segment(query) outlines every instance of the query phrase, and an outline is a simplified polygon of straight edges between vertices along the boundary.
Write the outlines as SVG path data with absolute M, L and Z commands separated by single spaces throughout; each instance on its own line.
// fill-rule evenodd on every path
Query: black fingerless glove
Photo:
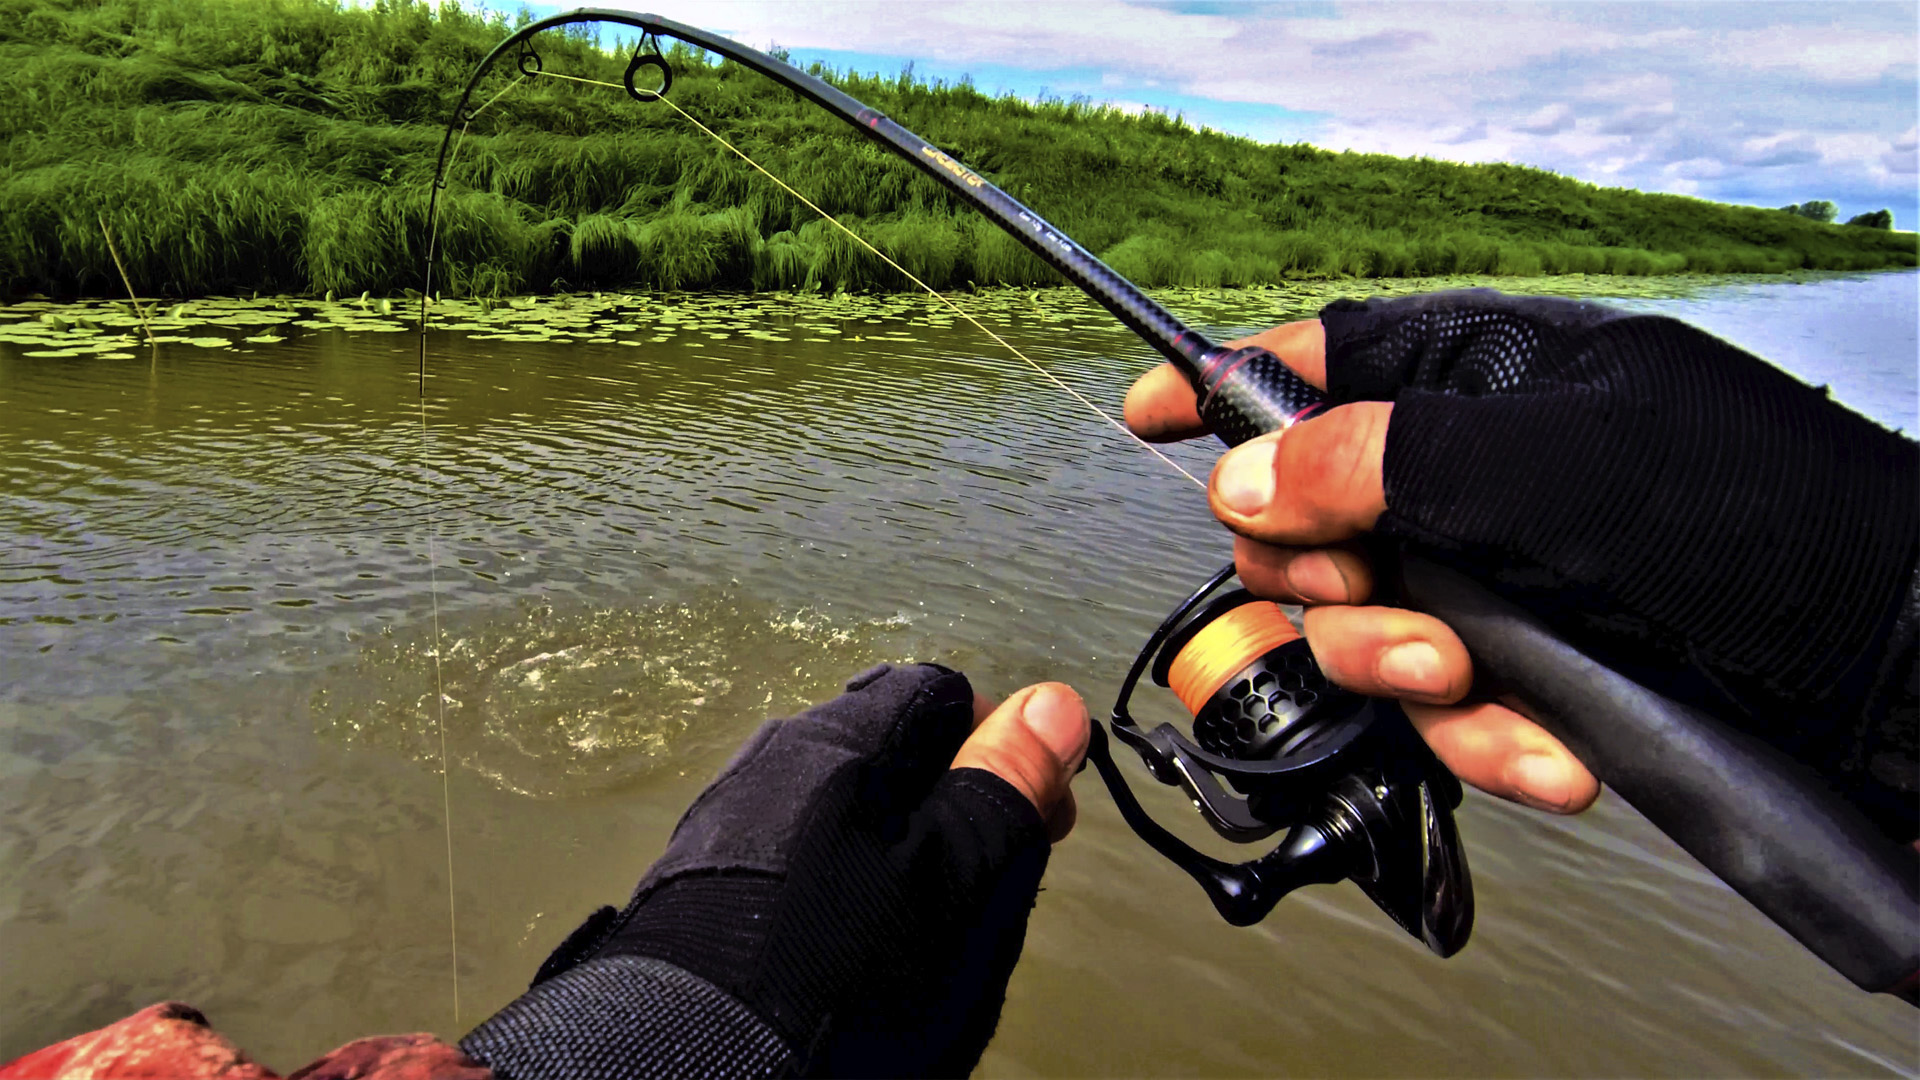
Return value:
M 684 815 L 664 856 L 648 871 L 624 911 L 602 908 L 542 966 L 532 989 L 462 1040 L 461 1048 L 508 1080 L 559 1078 L 966 1075 L 993 1033 L 1049 852 L 1043 821 L 1031 803 L 1003 779 L 982 770 L 948 768 L 971 729 L 973 692 L 962 675 L 929 665 L 876 669 L 848 683 L 848 694 L 792 719 L 771 721 L 755 735 Z
M 1329 305 L 1323 312 L 1330 400 L 1394 401 L 1383 466 L 1387 510 L 1377 529 L 1483 580 L 1601 660 L 1649 687 L 1727 718 L 1817 769 L 1887 832 L 1903 842 L 1920 835 L 1920 766 L 1916 766 L 1915 676 L 1916 556 L 1920 549 L 1920 446 L 1832 402 L 1826 394 L 1716 338 L 1670 318 L 1626 314 L 1597 304 L 1474 291 Z

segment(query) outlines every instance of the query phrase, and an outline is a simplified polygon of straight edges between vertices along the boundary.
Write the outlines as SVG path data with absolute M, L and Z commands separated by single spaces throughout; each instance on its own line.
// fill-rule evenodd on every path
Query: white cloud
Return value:
M 1556 102 L 1542 107 L 1529 114 L 1515 125 L 1515 130 L 1523 133 L 1543 136 L 1559 134 L 1574 128 L 1575 122 L 1571 107 L 1563 102 Z
M 1912 185 L 1920 171 L 1920 128 L 1911 128 L 1889 142 L 1876 146 L 1872 137 L 1846 138 L 1845 149 L 1865 155 L 1886 174 L 1889 181 Z M 1836 150 L 1842 144 L 1835 138 Z
M 1758 69 L 1788 69 L 1818 80 L 1841 82 L 1871 81 L 1904 68 L 1910 73 L 1917 59 L 1911 34 L 1905 36 L 1830 25 L 1821 27 L 1779 26 L 1755 30 L 1727 32 L 1715 45 L 1710 56 L 1721 63 Z M 1912 9 L 1908 7 L 1908 22 L 1912 23 Z
M 1844 187 L 1874 199 L 1890 192 L 1912 205 L 1915 149 L 1915 58 L 1920 49 L 1911 7 L 1897 4 L 1353 3 L 1337 5 L 1331 17 L 1302 17 L 1294 7 L 1255 3 L 1210 7 L 1202 14 L 1127 0 L 954 0 L 938 3 L 753 0 L 643 0 L 629 4 L 759 45 L 862 53 L 956 66 L 983 65 L 1032 71 L 1037 85 L 1061 70 L 1097 71 L 1097 93 L 1150 105 L 1163 93 L 1236 104 L 1243 119 L 1268 106 L 1314 117 L 1307 139 L 1326 147 L 1472 161 L 1511 160 L 1601 182 L 1772 201 L 1775 189 L 1837 198 Z M 1242 130 L 1282 130 L 1254 118 Z
M 1156 55 L 1175 42 L 1180 48 L 1218 48 L 1238 30 L 1238 22 L 1223 17 L 1185 16 L 1120 0 L 1078 0 L 1068 3 L 1039 3 L 1004 0 L 956 0 L 950 3 L 835 3 L 776 0 L 661 0 L 647 3 L 617 2 L 612 6 L 648 11 L 759 46 L 773 41 L 789 48 L 831 49 L 920 56 L 955 63 L 991 63 L 1046 68 L 1075 64 L 1133 68 L 1140 57 Z
M 1624 103 L 1632 105 L 1644 105 L 1652 101 L 1670 105 L 1674 92 L 1674 80 L 1668 75 L 1650 72 L 1641 72 L 1625 76 L 1597 78 L 1570 89 L 1568 93 L 1579 100 L 1597 103 Z

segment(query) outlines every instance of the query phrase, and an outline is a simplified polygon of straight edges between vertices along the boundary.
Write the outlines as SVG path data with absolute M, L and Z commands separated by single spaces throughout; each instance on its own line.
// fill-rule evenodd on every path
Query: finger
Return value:
M 1053 810 L 1045 815 L 1048 839 L 1053 843 L 1058 843 L 1069 834 L 1077 821 L 1077 803 L 1070 788 L 1055 805 Z M 973 707 L 973 723 L 976 730 L 999 708 L 995 700 L 975 691 Z M 954 767 L 960 767 L 957 760 Z
M 1243 585 L 1258 597 L 1296 604 L 1355 604 L 1364 602 L 1370 595 L 1373 581 L 1370 564 L 1360 552 L 1344 547 L 1313 548 L 1305 549 L 1272 545 L 1242 537 L 1235 537 L 1234 550 L 1236 569 Z
M 996 774 L 1026 796 L 1049 823 L 1049 833 L 1059 840 L 1071 827 L 1074 810 L 1068 787 L 1085 756 L 1090 736 L 1090 716 L 1082 699 L 1069 687 L 1059 683 L 1042 683 L 1017 692 L 983 718 L 954 758 L 952 768 L 978 768 Z
M 1058 843 L 1067 837 L 1077 822 L 1077 802 L 1070 788 L 1046 818 L 1048 840 L 1053 843 Z
M 1225 343 L 1229 349 L 1253 346 L 1264 348 L 1273 353 L 1292 370 L 1317 389 L 1326 390 L 1325 334 L 1323 325 L 1317 318 L 1286 323 L 1252 336 Z
M 1439 759 L 1464 782 L 1496 796 L 1555 813 L 1570 814 L 1586 810 L 1599 795 L 1600 783 L 1558 739 L 1522 716 L 1498 704 L 1484 703 L 1462 706 L 1445 706 L 1403 703 L 1404 711 Z
M 1058 843 L 1068 835 L 1077 821 L 1077 803 L 1070 788 L 1050 812 L 1045 817 L 1049 842 Z M 995 700 L 975 691 L 973 707 L 973 723 L 975 730 L 989 718 L 999 705 Z M 1078 772 L 1079 766 L 1076 762 L 1074 769 Z
M 1197 396 L 1187 378 L 1173 363 L 1159 365 L 1140 377 L 1128 391 L 1123 408 L 1123 414 L 1128 427 L 1141 438 L 1151 442 L 1172 442 L 1204 435 L 1209 431 L 1199 417 Z
M 1172 364 L 1164 364 L 1143 375 L 1129 390 L 1124 405 L 1124 414 L 1128 427 L 1143 439 L 1155 442 L 1177 441 L 1206 434 L 1209 430 L 1198 414 L 1198 400 L 1189 379 Z M 1226 349 L 1254 346 L 1268 349 L 1316 388 L 1325 389 L 1325 333 L 1319 320 L 1303 320 L 1282 325 L 1252 336 L 1227 342 Z
M 1304 618 L 1305 635 L 1320 667 L 1332 682 L 1361 694 L 1447 705 L 1463 697 L 1472 684 L 1472 664 L 1464 645 L 1448 626 L 1428 615 L 1394 608 L 1330 606 L 1308 608 Z
M 1371 529 L 1386 508 L 1382 472 L 1385 437 L 1394 406 L 1387 402 L 1357 402 L 1329 410 L 1313 419 L 1251 441 L 1229 451 L 1217 462 L 1209 486 L 1210 505 L 1220 521 L 1243 536 L 1281 545 L 1322 545 L 1350 538 Z

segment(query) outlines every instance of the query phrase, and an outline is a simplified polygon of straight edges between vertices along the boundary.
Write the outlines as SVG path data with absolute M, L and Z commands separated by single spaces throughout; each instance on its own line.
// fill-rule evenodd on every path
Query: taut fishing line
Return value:
M 1230 563 L 1179 604 L 1146 641 L 1124 679 L 1109 720 L 1112 736 L 1136 751 L 1155 781 L 1180 788 L 1218 835 L 1243 844 L 1285 832 L 1269 854 L 1236 865 L 1207 856 L 1166 830 L 1142 808 L 1112 756 L 1106 728 L 1094 724 L 1089 753 L 1122 816 L 1139 837 L 1193 877 L 1228 923 L 1256 923 L 1296 887 L 1351 879 L 1392 919 L 1441 957 L 1464 947 L 1474 922 L 1471 881 L 1452 815 L 1462 791 L 1393 702 L 1357 696 L 1330 683 L 1280 609 L 1239 587 L 1222 591 L 1235 572 Z M 1472 653 L 1476 668 L 1655 824 L 1828 963 L 1868 990 L 1892 990 L 1920 964 L 1910 853 L 1855 844 L 1857 815 L 1711 716 L 1652 693 L 1566 644 L 1531 615 L 1411 551 L 1381 551 L 1376 569 L 1392 602 L 1431 613 L 1453 628 Z M 448 122 L 433 183 L 420 315 L 420 381 L 424 443 L 426 342 L 440 207 L 452 163 L 473 119 L 518 87 L 540 77 L 620 89 L 642 104 L 662 102 L 1118 430 L 1133 437 L 1121 423 L 669 99 L 674 73 L 656 37 L 681 40 L 786 85 L 910 163 L 1021 242 L 1170 361 L 1194 386 L 1202 420 L 1228 446 L 1308 420 L 1324 408 L 1321 395 L 1266 349 L 1225 347 L 1185 324 L 1048 222 L 954 157 L 826 82 L 771 56 L 682 23 L 625 11 L 582 9 L 529 23 L 506 38 L 476 67 Z M 546 30 L 601 21 L 641 30 L 621 84 L 545 71 L 532 41 Z M 1143 730 L 1129 712 L 1141 677 L 1170 688 L 1192 716 L 1189 734 L 1167 723 Z M 494 64 L 517 49 L 520 77 L 476 109 L 467 105 Z M 452 924 L 452 827 L 449 795 L 446 823 Z M 1138 438 L 1134 440 L 1197 484 L 1199 479 Z M 637 74 L 657 71 L 659 90 L 640 89 Z M 443 793 L 446 773 L 444 706 L 441 702 Z

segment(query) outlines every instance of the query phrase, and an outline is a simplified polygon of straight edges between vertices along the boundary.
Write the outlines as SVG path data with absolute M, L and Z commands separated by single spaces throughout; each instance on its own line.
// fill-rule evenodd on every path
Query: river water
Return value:
M 621 902 L 695 792 L 761 719 L 831 695 L 842 679 L 881 659 L 936 658 L 997 695 L 1045 677 L 1072 682 L 1102 715 L 1133 652 L 1163 613 L 1228 552 L 1199 491 L 972 332 L 918 300 L 607 296 L 452 314 L 429 336 L 427 404 L 416 396 L 417 339 L 374 303 L 205 302 L 164 314 L 159 346 L 132 345 L 125 313 L 30 304 L 0 310 L 0 1020 L 0 1061 L 168 997 L 193 1002 L 254 1055 L 283 1071 L 359 1035 L 421 1029 L 455 1037 L 520 991 L 544 954 L 596 904 Z M 1249 930 L 1222 925 L 1193 885 L 1134 838 L 1089 777 L 1077 832 L 1057 850 L 983 1075 L 1878 1075 L 1920 1072 L 1913 1010 L 1856 993 L 1612 797 L 1578 819 L 1555 819 L 1470 793 L 1459 817 L 1479 898 L 1475 940 L 1454 960 L 1436 960 L 1348 885 L 1306 889 Z M 1915 370 L 1918 275 L 1733 282 L 1535 281 L 1689 319 L 1755 349 L 1886 425 L 1920 429 Z M 1039 362 L 1110 409 L 1152 356 L 1077 295 L 1047 290 L 966 299 Z M 1311 313 L 1337 288 L 1164 295 L 1174 311 L 1224 335 Z M 1156 787 L 1148 807 L 1198 836 L 1183 800 Z M 1196 445 L 1172 453 L 1202 477 L 1215 449 Z M 445 703 L 445 798 L 434 700 Z

